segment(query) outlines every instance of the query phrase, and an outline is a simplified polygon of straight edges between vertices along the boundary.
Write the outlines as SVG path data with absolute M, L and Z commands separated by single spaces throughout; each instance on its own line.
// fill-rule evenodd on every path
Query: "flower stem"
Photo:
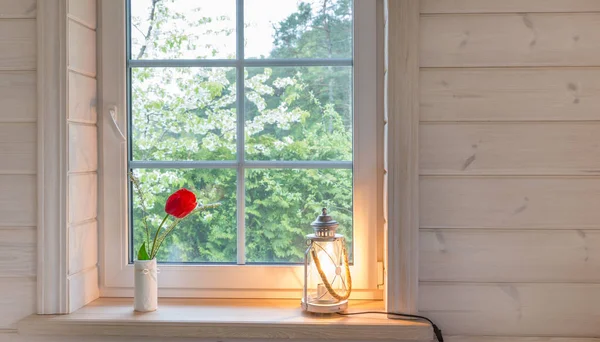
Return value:
M 159 237 L 157 241 L 158 245 L 155 249 L 153 253 L 157 253 L 162 244 L 166 238 L 174 229 L 181 220 L 182 219 L 175 219 L 172 224 L 167 228 L 165 233 Z
M 153 241 L 151 250 L 150 251 L 150 259 L 152 259 L 154 257 L 155 253 L 155 249 L 156 241 L 163 226 L 165 222 L 169 216 L 169 214 L 166 214 L 166 215 L 159 226 L 157 230 Z
M 138 179 L 133 173 L 134 172 L 129 172 L 129 177 L 132 183 L 139 198 L 141 208 L 143 213 L 142 218 L 142 222 L 144 226 L 146 235 L 146 251 L 150 244 L 150 232 L 149 227 L 147 221 L 147 215 L 148 211 L 145 203 L 145 199 L 144 192 Z

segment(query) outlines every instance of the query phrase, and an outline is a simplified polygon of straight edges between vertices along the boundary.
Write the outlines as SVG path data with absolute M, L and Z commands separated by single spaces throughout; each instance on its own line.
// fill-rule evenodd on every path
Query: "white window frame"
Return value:
M 100 258 L 100 296 L 105 297 L 128 297 L 133 295 L 133 266 L 129 263 L 128 202 L 126 132 L 127 122 L 126 107 L 125 0 L 99 0 L 99 58 L 100 148 L 99 190 Z M 377 87 L 376 0 L 354 0 L 354 131 L 354 232 L 354 263 L 351 268 L 353 277 L 353 299 L 382 299 L 383 293 L 378 287 L 380 281 L 377 254 L 377 243 L 382 195 L 377 180 L 382 169 L 377 150 Z M 159 295 L 164 297 L 299 298 L 302 287 L 302 265 L 160 265 Z M 110 110 L 114 110 L 116 126 L 111 119 Z

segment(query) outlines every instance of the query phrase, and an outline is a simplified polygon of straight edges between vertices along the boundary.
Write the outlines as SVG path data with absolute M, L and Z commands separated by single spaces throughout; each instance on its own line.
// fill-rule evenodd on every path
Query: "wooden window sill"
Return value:
M 330 340 L 356 340 L 375 341 L 379 340 L 430 341 L 434 338 L 430 324 L 415 321 L 388 319 L 386 315 L 370 314 L 353 316 L 327 315 L 316 316 L 303 313 L 297 300 L 245 300 L 223 299 L 163 299 L 159 301 L 159 310 L 148 313 L 139 313 L 132 311 L 132 298 L 101 298 L 69 315 L 32 315 L 18 322 L 18 333 L 25 335 L 125 336 L 149 336 L 169 338 L 179 337 L 235 339 Z M 383 301 L 352 301 L 349 312 L 383 309 Z

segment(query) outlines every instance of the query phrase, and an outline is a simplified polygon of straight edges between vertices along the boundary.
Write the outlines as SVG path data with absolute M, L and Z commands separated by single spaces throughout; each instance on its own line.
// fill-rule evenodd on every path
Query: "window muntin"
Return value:
M 196 191 L 203 202 L 219 201 L 224 205 L 216 211 L 186 219 L 169 239 L 158 257 L 160 261 L 175 262 L 260 263 L 285 263 L 302 261 L 304 235 L 310 232 L 309 224 L 322 206 L 327 206 L 341 223 L 350 242 L 352 238 L 352 135 L 353 131 L 352 0 L 314 0 L 300 3 L 295 0 L 242 0 L 220 2 L 188 0 L 163 1 L 131 0 L 130 35 L 127 64 L 130 77 L 130 135 L 129 168 L 142 179 L 154 227 L 160 222 L 161 209 L 169 193 L 184 186 Z M 253 27 L 264 23 L 249 6 L 274 9 L 280 7 L 279 31 L 271 33 L 276 39 L 267 55 L 249 47 L 267 39 L 267 30 Z M 141 238 L 140 207 L 131 193 L 132 246 Z M 151 39 L 140 39 L 142 32 L 150 32 Z M 211 36 L 204 45 L 197 44 L 205 35 Z M 212 19 L 203 13 L 221 13 Z M 292 29 L 292 24 L 302 29 L 300 34 Z M 231 36 L 235 38 L 235 48 L 232 53 Z

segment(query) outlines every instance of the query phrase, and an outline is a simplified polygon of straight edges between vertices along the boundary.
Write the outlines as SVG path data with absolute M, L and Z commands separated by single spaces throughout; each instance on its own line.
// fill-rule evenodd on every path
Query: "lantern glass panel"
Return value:
M 346 299 L 340 299 L 339 296 L 344 296 L 347 292 L 350 286 L 347 276 L 344 259 L 344 245 L 345 241 L 341 235 L 337 234 L 335 238 L 324 239 L 316 237 L 312 239 L 309 238 L 310 244 L 307 256 L 307 268 L 305 296 L 304 300 L 306 304 L 326 308 L 327 306 L 338 307 Z M 333 293 L 338 294 L 338 299 Z

